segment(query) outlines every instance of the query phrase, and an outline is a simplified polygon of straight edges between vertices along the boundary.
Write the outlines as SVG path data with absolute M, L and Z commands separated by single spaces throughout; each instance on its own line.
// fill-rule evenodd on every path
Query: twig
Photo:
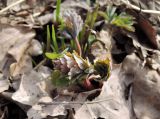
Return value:
M 34 70 L 36 70 L 41 66 L 48 60 L 46 58 L 42 60 L 38 65 L 34 67 Z
M 6 11 L 12 7 L 21 3 L 25 1 L 26 0 L 18 0 L 18 1 L 8 6 L 1 10 L 0 9 L 0 14 L 1 14 Z
M 132 4 L 127 0 L 121 0 L 123 3 L 127 5 L 133 9 L 140 11 L 141 10 L 141 12 L 146 13 L 153 14 L 160 15 L 160 11 L 152 10 L 148 10 L 140 9 L 140 8 Z
M 115 100 L 112 98 L 108 98 L 106 99 L 99 100 L 88 102 L 75 101 L 61 102 L 57 102 L 59 101 L 49 103 L 41 102 L 38 103 L 40 104 L 51 105 L 64 104 L 85 104 L 83 103 L 87 104 L 91 104 L 103 102 L 111 100 Z

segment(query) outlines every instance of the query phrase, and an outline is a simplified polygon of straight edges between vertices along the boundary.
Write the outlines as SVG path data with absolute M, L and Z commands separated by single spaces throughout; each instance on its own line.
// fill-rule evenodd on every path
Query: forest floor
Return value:
M 0 0 L 0 119 L 160 119 L 160 6 L 159 0 Z

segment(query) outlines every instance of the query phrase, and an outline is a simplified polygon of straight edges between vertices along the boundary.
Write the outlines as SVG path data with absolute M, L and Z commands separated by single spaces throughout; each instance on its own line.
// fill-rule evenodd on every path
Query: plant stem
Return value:
M 64 51 L 66 47 L 65 44 L 64 38 L 61 39 L 62 48 Z
M 79 55 L 81 56 L 82 55 L 82 51 L 78 38 L 76 36 L 75 41 Z

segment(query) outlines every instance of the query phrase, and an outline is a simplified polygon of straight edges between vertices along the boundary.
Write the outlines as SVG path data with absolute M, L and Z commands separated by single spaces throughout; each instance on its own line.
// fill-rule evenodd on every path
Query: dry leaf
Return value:
M 1 74 L 0 75 L 0 93 L 6 90 L 8 90 L 10 84 L 8 79 L 6 78 Z
M 30 46 L 31 48 L 30 43 L 31 43 L 33 38 L 35 35 L 34 31 L 27 28 L 21 27 L 15 27 L 8 25 L 4 25 L 0 24 L 0 38 L 1 36 L 0 44 L 1 48 L 0 46 L 1 53 L 0 60 L 0 68 L 2 72 L 8 76 L 9 75 L 8 71 L 10 70 L 11 75 L 15 75 L 14 76 L 18 74 L 23 73 L 26 71 L 31 70 L 32 66 L 31 59 L 28 55 L 27 57 L 27 50 Z M 9 69 L 12 63 L 14 63 L 11 67 L 11 69 Z M 14 71 L 15 69 L 15 73 Z M 25 67 L 27 68 L 24 68 Z M 22 72 L 19 72 L 20 71 Z
M 85 102 L 81 108 L 76 111 L 75 118 L 78 119 L 82 119 L 80 118 L 87 119 L 99 118 L 112 119 L 130 119 L 133 115 L 131 114 L 133 110 L 130 110 L 131 107 L 129 106 L 130 102 L 129 100 L 125 100 L 124 96 L 124 92 L 123 92 L 125 87 L 123 87 L 123 84 L 121 84 L 124 78 L 120 76 L 116 70 L 114 71 L 112 71 L 112 75 L 111 76 L 108 80 L 109 81 L 105 82 L 101 93 L 97 98 L 90 102 L 88 101 Z M 128 106 L 127 104 L 128 102 Z M 130 97 L 129 98 L 130 100 Z
M 44 97 L 48 97 L 49 94 L 45 91 L 45 87 L 46 87 L 50 86 L 46 84 L 42 81 L 44 80 L 42 76 L 38 73 L 32 70 L 32 71 L 28 73 L 23 75 L 22 77 L 20 86 L 18 90 L 13 94 L 12 99 L 19 102 L 23 104 L 29 105 L 33 105 L 37 103 L 40 99 L 40 98 Z
M 125 79 L 127 79 L 131 81 L 129 82 L 133 82 L 133 90 L 132 94 L 133 100 L 133 104 L 136 116 L 141 119 L 147 118 L 150 119 L 155 119 L 160 117 L 159 110 L 160 103 L 159 102 L 159 89 L 160 84 L 159 79 L 160 79 L 160 75 L 157 71 L 152 69 L 148 66 L 149 64 L 142 66 L 143 60 L 142 60 L 134 53 L 132 54 L 127 56 L 123 62 L 122 66 L 122 70 L 125 74 L 126 78 L 127 76 L 129 77 Z M 157 54 L 159 54 L 160 53 L 159 51 L 155 51 L 159 53 L 156 53 L 152 51 L 153 55 L 149 58 L 152 59 L 153 56 L 155 58 L 153 59 L 158 59 Z M 158 62 L 156 62 L 154 63 L 158 65 Z M 129 79 L 133 79 L 134 77 L 134 81 Z M 149 56 L 150 55 L 146 56 L 149 57 Z M 126 80 L 125 80 L 126 82 L 128 81 Z M 150 65 L 152 65 L 151 63 Z M 130 78 L 129 76 L 130 74 Z
M 53 105 L 47 105 L 40 104 L 36 105 L 32 106 L 33 107 L 29 110 L 28 110 L 27 114 L 29 119 L 40 119 L 48 117 L 46 116 L 52 116 L 52 117 L 56 116 L 54 117 L 59 116 L 63 116 L 67 115 L 67 113 L 64 106 L 62 104 L 60 105 L 61 104 Z
M 147 18 L 146 19 L 144 15 L 143 17 L 143 15 L 132 10 L 128 10 L 128 12 L 136 18 L 136 22 L 135 27 L 136 31 L 135 32 L 138 38 L 139 42 L 140 42 L 144 45 L 150 46 L 151 47 L 155 49 L 157 49 L 158 48 L 157 39 L 156 40 L 157 33 L 153 26 Z

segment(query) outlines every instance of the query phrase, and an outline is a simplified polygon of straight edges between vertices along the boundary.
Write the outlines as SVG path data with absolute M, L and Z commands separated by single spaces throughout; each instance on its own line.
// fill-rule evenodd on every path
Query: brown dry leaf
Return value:
M 91 94 L 95 93 L 95 91 L 84 92 L 82 93 L 76 94 L 72 92 L 68 92 L 68 91 L 64 89 L 60 89 L 62 90 L 59 90 L 59 95 L 53 99 L 53 101 L 50 100 L 49 97 L 45 97 L 40 99 L 37 103 L 38 104 L 33 105 L 32 108 L 28 110 L 27 114 L 29 118 L 36 119 L 46 118 L 48 116 L 57 117 L 62 116 L 66 117 L 67 113 L 67 109 L 72 109 L 76 110 L 79 109 L 86 100 L 87 97 Z
M 107 80 L 109 81 L 105 82 L 101 93 L 97 98 L 90 102 L 88 101 L 86 101 L 80 109 L 76 111 L 75 118 L 78 119 L 82 119 L 80 118 L 87 119 L 99 118 L 112 119 L 130 119 L 130 117 L 133 117 L 131 108 L 132 108 L 130 104 L 130 95 L 128 100 L 125 100 L 124 95 L 124 88 L 125 88 L 122 83 L 124 78 L 119 75 L 117 70 L 113 71 L 111 77 Z
M 27 73 L 23 75 L 21 81 L 19 89 L 13 94 L 12 99 L 19 102 L 23 104 L 29 105 L 33 105 L 37 103 L 40 99 L 44 97 L 48 97 L 49 99 L 49 94 L 50 93 L 46 92 L 45 88 L 47 88 L 51 85 L 51 81 L 49 86 L 49 83 L 46 82 L 49 80 L 45 80 L 41 74 L 32 70 L 32 71 Z
M 34 55 L 34 56 L 42 54 L 42 48 L 40 44 L 37 40 L 31 40 L 34 38 L 35 34 L 35 32 L 34 31 L 24 27 L 15 27 L 7 25 L 0 25 L 1 30 L 0 35 L 0 36 L 2 39 L 0 41 L 0 47 L 1 53 L 2 55 L 0 57 L 0 68 L 4 75 L 8 75 L 15 76 L 29 71 L 32 70 L 32 63 L 31 56 L 29 55 Z
M 33 38 L 35 34 L 32 30 L 21 27 L 13 27 L 9 25 L 0 24 L 0 38 L 1 36 L 0 45 L 1 47 L 0 48 L 1 54 L 0 59 L 0 63 L 3 60 L 9 49 L 19 41 L 23 42 L 24 41 L 29 41 L 26 39 L 31 39 Z
M 142 30 L 148 38 L 150 42 L 153 46 L 154 48 L 158 48 L 156 39 L 156 35 L 157 35 L 156 31 L 153 27 L 149 21 L 142 16 L 139 15 L 138 19 L 137 23 L 138 21 L 138 25 Z
M 67 112 L 65 108 L 62 104 L 52 105 L 48 105 L 39 104 L 32 106 L 32 107 L 29 111 L 28 109 L 27 115 L 29 119 L 39 119 L 46 118 L 48 116 L 56 117 L 57 116 L 66 116 L 67 114 Z
M 23 47 L 27 48 L 29 46 L 25 45 L 32 40 L 32 39 L 35 35 L 34 31 L 32 30 L 27 29 L 22 27 L 14 27 L 7 25 L 0 24 L 0 38 L 1 36 L 0 45 L 1 46 L 0 49 L 1 53 L 0 60 L 0 69 L 3 73 L 4 69 L 5 71 L 9 70 L 8 71 L 10 70 L 5 68 L 9 68 L 10 64 L 11 64 L 16 61 L 20 61 L 22 55 L 24 55 L 25 48 L 24 50 Z M 10 51 L 11 55 L 8 54 L 9 49 L 10 50 L 12 51 Z M 13 53 L 16 56 L 12 57 Z M 20 46 L 18 47 L 22 49 L 18 49 L 17 48 L 18 46 Z M 8 64 L 8 67 L 6 67 L 6 64 Z M 15 53 L 12 52 L 15 51 Z M 14 49 L 15 47 L 16 49 Z
M 114 5 L 112 4 L 119 5 L 121 4 L 121 1 L 119 0 L 113 0 L 115 1 L 111 0 L 96 0 L 96 4 L 97 2 L 100 6 L 104 6 L 109 4 L 110 5 Z
M 66 8 L 75 8 L 75 9 L 79 8 L 87 10 L 90 10 L 91 9 L 89 5 L 88 6 L 87 2 L 79 0 L 78 1 L 72 0 L 65 0 L 61 5 L 61 7 L 64 11 Z
M 155 49 L 159 48 L 158 47 L 157 40 L 157 33 L 155 29 L 148 19 L 142 14 L 140 13 L 135 12 L 137 11 L 131 10 L 126 11 L 130 13 L 129 14 L 133 15 L 136 19 L 135 30 L 136 28 L 135 32 L 137 36 L 139 41 L 142 45 L 146 45 L 151 47 Z
M 6 90 L 8 90 L 10 83 L 9 85 L 9 80 L 6 78 L 1 74 L 0 75 L 0 93 Z
M 23 55 L 20 61 L 15 63 L 12 63 L 10 66 L 10 70 L 9 71 L 11 76 L 16 76 L 20 74 L 21 74 L 31 71 L 33 69 L 31 57 L 27 55 Z
M 122 69 L 123 73 L 124 71 L 127 77 L 127 75 L 133 76 L 131 77 L 125 78 L 129 80 L 132 78 L 134 78 L 133 83 L 133 90 L 132 94 L 133 100 L 133 104 L 136 116 L 141 119 L 155 119 L 160 117 L 159 110 L 160 103 L 159 102 L 160 98 L 159 100 L 160 95 L 159 93 L 160 83 L 159 78 L 160 80 L 160 75 L 157 70 L 152 69 L 148 67 L 149 64 L 142 66 L 143 60 L 142 60 L 134 53 L 132 54 L 127 56 L 123 62 Z M 149 58 L 151 59 L 153 58 L 155 64 L 158 65 L 160 61 L 159 56 L 158 54 L 160 53 L 159 51 L 153 52 L 152 50 L 153 55 Z M 159 62 L 155 62 L 158 61 L 159 61 Z M 151 63 L 150 65 L 152 65 Z
M 108 31 L 104 30 L 101 30 L 99 34 L 98 35 L 98 40 L 102 41 L 105 45 L 105 48 L 109 50 L 111 47 L 111 42 L 112 38 Z
M 19 45 L 21 46 L 17 46 L 17 45 L 9 50 L 8 53 L 9 55 L 13 56 L 14 59 L 16 59 L 16 62 L 11 64 L 10 67 L 10 74 L 11 76 L 15 76 L 19 74 L 23 74 L 23 73 L 31 71 L 33 67 L 32 64 L 32 60 L 30 55 L 35 56 L 39 55 L 43 53 L 42 51 L 42 47 L 40 43 L 36 40 L 31 40 L 33 41 L 26 42 L 26 43 L 24 42 Z

